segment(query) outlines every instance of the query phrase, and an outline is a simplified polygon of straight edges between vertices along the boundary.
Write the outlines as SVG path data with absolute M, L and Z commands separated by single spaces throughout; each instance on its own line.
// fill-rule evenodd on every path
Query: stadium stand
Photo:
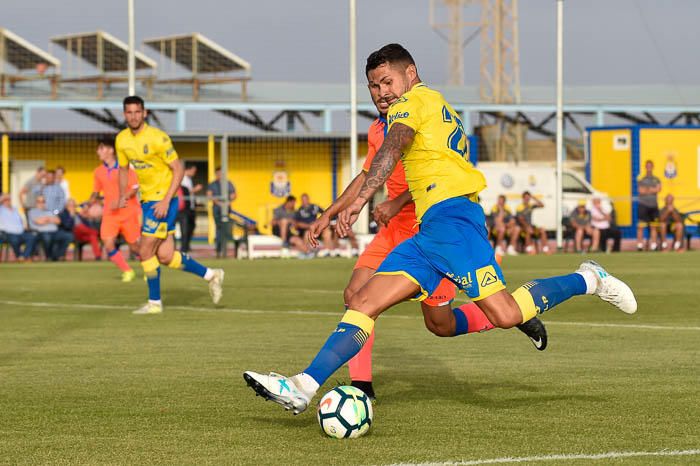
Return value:
M 94 73 L 83 75 L 81 63 L 77 63 L 74 70 L 72 61 L 67 63 L 66 72 L 72 74 L 68 76 L 62 76 L 60 80 L 61 85 L 70 83 L 95 85 L 97 89 L 97 96 L 100 100 L 104 95 L 104 89 L 115 83 L 127 83 L 128 61 L 128 48 L 125 43 L 108 33 L 100 30 L 95 32 L 76 34 L 70 34 L 51 38 L 51 42 L 66 50 L 69 57 L 78 57 L 88 64 L 94 69 Z M 156 62 L 137 51 L 135 55 L 137 72 L 144 72 L 136 78 L 145 86 L 147 99 L 151 96 L 153 82 L 155 78 Z
M 199 100 L 201 85 L 213 84 L 241 83 L 241 101 L 247 101 L 247 83 L 250 79 L 251 65 L 246 61 L 199 33 L 192 34 L 171 36 L 149 39 L 142 42 L 148 47 L 159 53 L 161 57 L 166 57 L 170 59 L 171 65 L 176 64 L 181 66 L 188 72 L 186 76 L 160 77 L 155 84 L 184 84 L 192 86 L 192 100 Z M 244 72 L 243 76 L 234 74 L 238 72 Z M 166 69 L 162 65 L 160 69 Z
M 0 28 L 0 97 L 7 97 L 8 86 L 11 90 L 17 83 L 31 81 L 49 81 L 51 97 L 55 99 L 57 95 L 58 71 L 60 67 L 60 61 L 55 57 L 17 35 L 8 29 Z

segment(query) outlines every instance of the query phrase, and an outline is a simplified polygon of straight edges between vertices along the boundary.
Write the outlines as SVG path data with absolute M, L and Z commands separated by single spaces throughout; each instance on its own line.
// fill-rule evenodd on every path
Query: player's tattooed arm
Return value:
M 384 184 L 391 174 L 404 149 L 411 145 L 415 136 L 415 131 L 408 126 L 400 123 L 396 123 L 391 128 L 386 136 L 382 145 L 374 158 L 365 178 L 358 197 L 367 202 L 374 194 Z

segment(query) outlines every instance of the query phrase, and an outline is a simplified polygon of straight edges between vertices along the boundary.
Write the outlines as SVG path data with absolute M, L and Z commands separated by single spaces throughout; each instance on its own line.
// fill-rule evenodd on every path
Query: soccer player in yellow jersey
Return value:
M 171 141 L 167 134 L 146 124 L 145 120 L 147 113 L 143 99 L 137 96 L 128 96 L 123 101 L 124 116 L 128 127 L 117 134 L 116 147 L 118 157 L 120 189 L 120 206 L 125 207 L 128 201 L 127 197 L 129 165 L 135 169 L 139 182 L 143 216 L 141 241 L 139 250 L 143 268 L 148 284 L 148 302 L 133 314 L 158 314 L 163 311 L 160 289 L 160 265 L 163 264 L 198 275 L 209 282 L 209 289 L 212 299 L 215 304 L 221 299 L 224 274 L 223 269 L 210 269 L 200 264 L 188 255 L 175 249 L 173 236 L 178 205 L 176 193 L 184 174 L 184 170 Z
M 585 261 L 573 274 L 530 281 L 511 294 L 506 291 L 503 277 L 487 235 L 484 212 L 476 200 L 478 193 L 486 187 L 484 176 L 468 162 L 468 147 L 463 127 L 458 115 L 439 93 L 420 81 L 415 63 L 408 51 L 398 44 L 390 44 L 369 55 L 366 70 L 371 80 L 380 83 L 382 98 L 392 104 L 388 112 L 389 130 L 366 175 L 357 200 L 339 214 L 337 229 L 341 235 L 347 232 L 363 207 L 392 172 L 397 161 L 401 158 L 420 226 L 419 232 L 392 250 L 371 279 L 350 298 L 345 315 L 312 362 L 304 371 L 290 378 L 274 373 L 264 374 L 248 371 L 244 373 L 245 380 L 258 394 L 281 405 L 297 414 L 305 410 L 318 389 L 333 373 L 359 351 L 373 330 L 374 322 L 384 310 L 406 299 L 422 300 L 433 292 L 443 277 L 449 278 L 475 302 L 494 326 L 506 329 L 518 325 L 576 295 L 594 294 L 629 314 L 636 312 L 637 304 L 631 289 L 623 282 L 611 276 L 597 262 Z

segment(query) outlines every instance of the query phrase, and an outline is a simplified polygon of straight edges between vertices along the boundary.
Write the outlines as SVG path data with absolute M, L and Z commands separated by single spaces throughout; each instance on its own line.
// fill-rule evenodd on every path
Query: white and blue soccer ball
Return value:
M 331 437 L 338 438 L 357 438 L 367 433 L 371 427 L 373 416 L 371 400 L 362 390 L 351 386 L 340 386 L 334 388 L 323 396 L 319 402 L 317 413 L 319 423 L 324 433 Z

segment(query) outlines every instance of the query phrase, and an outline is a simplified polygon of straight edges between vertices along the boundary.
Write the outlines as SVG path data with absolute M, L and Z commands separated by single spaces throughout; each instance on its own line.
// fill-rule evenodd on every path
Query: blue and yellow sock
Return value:
M 524 284 L 511 294 L 517 303 L 523 316 L 523 323 L 563 302 L 574 296 L 586 294 L 587 287 L 584 277 L 578 273 L 542 279 L 537 279 Z
M 303 371 L 314 379 L 320 386 L 338 369 L 358 353 L 371 334 L 374 326 L 374 320 L 363 313 L 353 310 L 347 310 L 334 332 L 329 337 L 308 368 Z
M 160 288 L 160 264 L 157 258 L 155 256 L 145 261 L 141 262 L 142 267 L 147 280 L 150 301 L 160 301 L 161 297 Z
M 204 278 L 208 268 L 204 266 L 192 258 L 187 254 L 179 251 L 175 251 L 172 259 L 168 266 L 175 269 L 182 270 L 192 273 L 203 278 Z

